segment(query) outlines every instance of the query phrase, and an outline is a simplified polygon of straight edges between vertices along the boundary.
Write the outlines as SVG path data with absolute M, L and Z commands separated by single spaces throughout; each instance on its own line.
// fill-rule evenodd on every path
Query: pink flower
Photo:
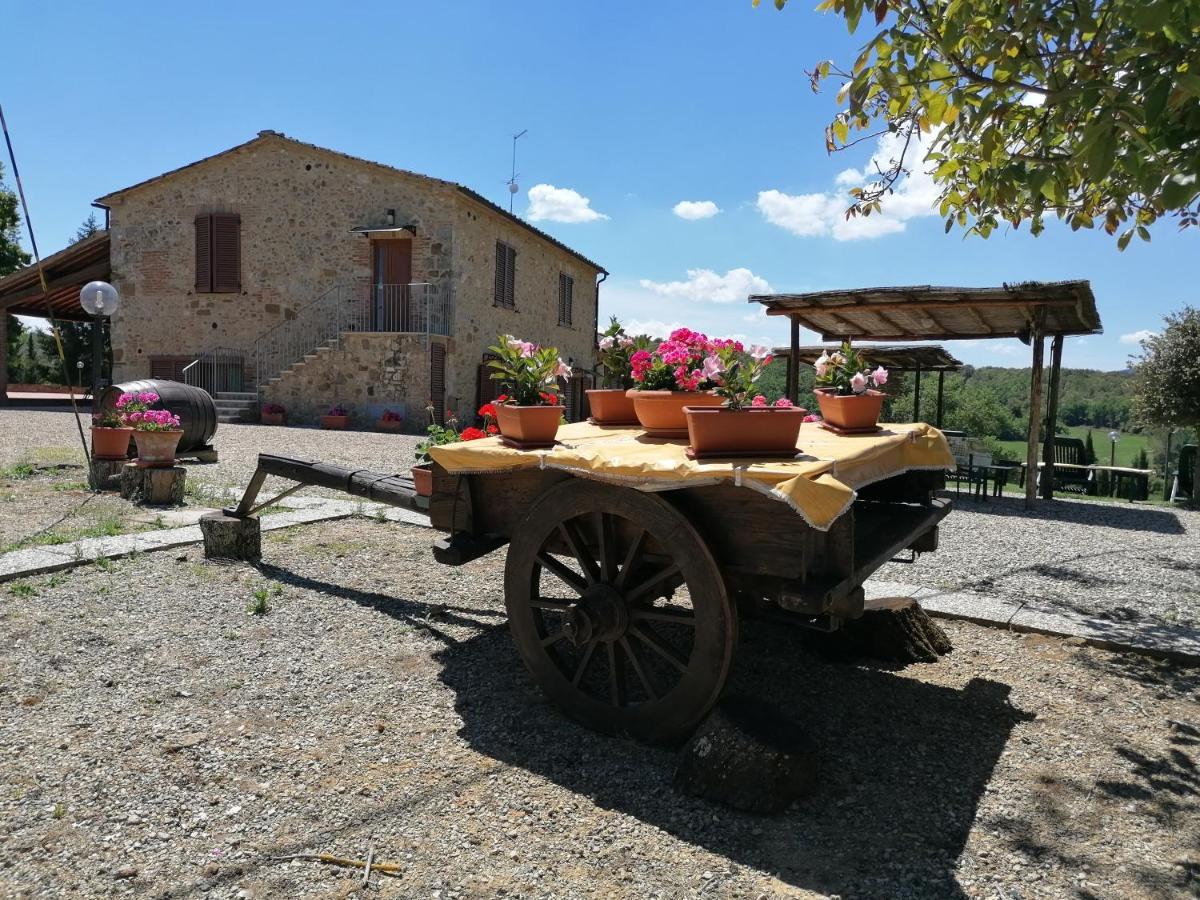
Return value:
M 852 390 L 854 394 L 861 394 L 866 390 L 867 384 L 867 377 L 860 372 L 855 374 L 850 381 L 851 390 Z
M 761 345 L 752 345 L 749 350 L 750 355 L 756 360 L 769 360 L 771 353 L 770 349 L 768 347 Z
M 752 407 L 757 408 L 763 408 L 767 407 L 767 401 L 765 395 L 760 394 L 753 397 L 751 403 Z
M 780 397 L 774 402 L 774 407 L 783 409 L 792 408 L 794 405 L 791 400 L 785 397 Z
M 877 387 L 886 384 L 888 379 L 888 371 L 880 365 L 877 369 L 872 372 L 870 377 Z
M 689 373 L 686 367 L 681 365 L 675 369 L 674 374 L 675 380 L 679 389 L 685 391 L 693 391 L 698 390 L 701 380 L 703 380 L 703 373 L 698 369 Z
M 557 363 L 555 371 L 555 376 L 559 378 L 566 378 L 571 376 L 571 369 L 569 365 L 560 358 Z
M 708 355 L 703 362 L 703 372 L 706 378 L 715 381 L 725 371 L 725 367 L 719 358 L 713 355 Z
M 614 337 L 610 336 L 606 336 L 601 338 L 598 345 L 599 349 L 606 350 L 613 348 L 616 342 Z
M 818 423 L 822 421 L 821 415 L 813 414 L 807 414 L 803 419 L 803 423 Z

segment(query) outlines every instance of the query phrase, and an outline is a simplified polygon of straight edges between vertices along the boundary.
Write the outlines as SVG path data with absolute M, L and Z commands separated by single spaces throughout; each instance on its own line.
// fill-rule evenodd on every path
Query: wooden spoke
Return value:
M 630 618 L 634 621 L 643 621 L 647 620 L 668 622 L 695 627 L 695 616 L 692 611 L 683 609 L 666 607 L 635 607 L 630 610 Z
M 563 631 L 557 631 L 541 639 L 541 645 L 544 647 L 548 647 L 567 637 Z
M 532 608 L 550 611 L 561 612 L 566 612 L 575 604 L 571 601 L 557 598 L 545 598 L 533 598 L 529 604 Z
M 595 649 L 599 642 L 598 639 L 593 639 L 586 647 L 582 657 L 576 669 L 571 682 L 573 687 L 578 687 L 593 657 Z
M 619 573 L 614 583 L 617 589 L 622 588 L 636 565 L 640 561 L 647 537 L 646 530 L 641 530 L 631 544 L 620 567 Z
M 543 551 L 538 553 L 536 559 L 544 568 L 548 569 L 561 580 L 581 594 L 586 590 L 588 585 L 585 579 L 557 559 L 548 552 Z
M 630 626 L 629 633 L 651 649 L 679 671 L 683 672 L 687 670 L 687 662 L 646 623 L 642 622 Z
M 668 578 L 679 574 L 681 570 L 679 562 L 672 562 L 671 564 L 645 579 L 635 587 L 628 591 L 626 595 L 629 600 L 634 600 L 660 584 Z
M 610 641 L 606 643 L 609 668 L 609 688 L 611 705 L 618 707 L 624 706 L 624 695 L 623 672 L 620 668 L 617 651 L 616 642 Z
M 598 546 L 600 562 L 600 579 L 606 583 L 611 584 L 615 581 L 617 573 L 617 553 L 615 529 L 612 515 L 602 512 L 596 512 L 597 524 Z
M 589 585 L 597 582 L 600 578 L 599 570 L 574 522 L 568 521 L 559 522 L 559 529 L 579 564 Z
M 635 648 L 628 640 L 626 636 L 622 635 L 619 640 L 622 647 L 650 700 L 657 700 L 659 696 Z

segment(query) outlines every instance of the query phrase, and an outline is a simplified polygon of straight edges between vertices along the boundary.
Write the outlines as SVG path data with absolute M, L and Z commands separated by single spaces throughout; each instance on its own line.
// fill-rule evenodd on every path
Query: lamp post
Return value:
M 1115 449 L 1120 437 L 1120 433 L 1116 430 L 1109 431 L 1109 438 L 1111 443 L 1110 456 L 1110 468 L 1115 467 Z M 1116 473 L 1110 471 L 1109 476 L 1110 481 L 1109 488 L 1109 497 L 1115 496 L 1116 491 L 1117 479 Z
M 1170 501 L 1170 497 L 1172 484 L 1171 477 L 1171 451 L 1172 439 L 1177 430 L 1174 426 L 1168 429 L 1166 436 L 1166 449 L 1164 463 L 1164 486 L 1163 497 L 1164 501 Z
M 105 320 L 116 312 L 119 306 L 119 294 L 112 285 L 102 281 L 91 281 L 80 291 L 80 301 L 83 308 L 92 318 L 92 359 L 91 392 L 93 408 L 97 405 L 101 381 L 103 346 L 103 329 Z

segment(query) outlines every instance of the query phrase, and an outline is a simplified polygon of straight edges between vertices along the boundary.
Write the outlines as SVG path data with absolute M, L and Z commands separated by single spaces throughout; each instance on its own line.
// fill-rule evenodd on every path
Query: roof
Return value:
M 109 193 L 95 200 L 99 204 L 110 205 L 113 200 L 133 191 L 158 183 L 177 174 L 225 156 L 268 141 L 279 141 L 348 161 L 417 179 L 454 190 L 466 197 L 485 206 L 491 211 L 513 222 L 545 241 L 569 254 L 599 272 L 608 274 L 606 269 L 552 236 L 489 200 L 480 194 L 464 185 L 362 158 L 302 141 L 272 130 L 263 130 L 253 139 L 225 150 L 126 187 Z
M 1075 335 L 1101 333 L 1102 327 L 1089 281 L 1082 280 L 1054 282 L 1027 282 L 984 288 L 933 286 L 882 287 L 793 294 L 753 295 L 748 301 L 762 303 L 769 315 L 785 315 L 830 340 L 849 338 L 874 341 L 979 339 L 1016 337 L 1028 344 L 1035 325 L 1042 334 Z
M 899 371 L 958 371 L 965 365 L 940 345 L 934 344 L 916 345 L 871 345 L 865 353 L 871 363 Z M 838 345 L 810 345 L 797 348 L 800 362 L 810 365 L 823 353 L 838 349 Z M 781 347 L 774 350 L 774 355 L 785 359 L 792 354 L 789 347 Z
M 89 320 L 79 301 L 79 290 L 91 280 L 108 280 L 111 276 L 109 257 L 109 231 L 99 232 L 41 260 L 49 290 L 47 297 L 43 293 L 36 265 L 27 266 L 0 279 L 0 309 L 11 314 L 79 320 Z

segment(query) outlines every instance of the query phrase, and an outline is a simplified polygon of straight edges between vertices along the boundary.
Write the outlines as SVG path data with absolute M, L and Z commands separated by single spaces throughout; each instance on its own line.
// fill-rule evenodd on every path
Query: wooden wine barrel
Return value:
M 178 446 L 179 451 L 183 452 L 210 444 L 216 432 L 218 424 L 216 409 L 211 395 L 201 388 L 170 380 L 148 379 L 115 384 L 105 389 L 100 396 L 100 408 L 113 409 L 120 394 L 151 391 L 158 394 L 161 400 L 151 408 L 168 410 L 179 416 L 184 433 Z

